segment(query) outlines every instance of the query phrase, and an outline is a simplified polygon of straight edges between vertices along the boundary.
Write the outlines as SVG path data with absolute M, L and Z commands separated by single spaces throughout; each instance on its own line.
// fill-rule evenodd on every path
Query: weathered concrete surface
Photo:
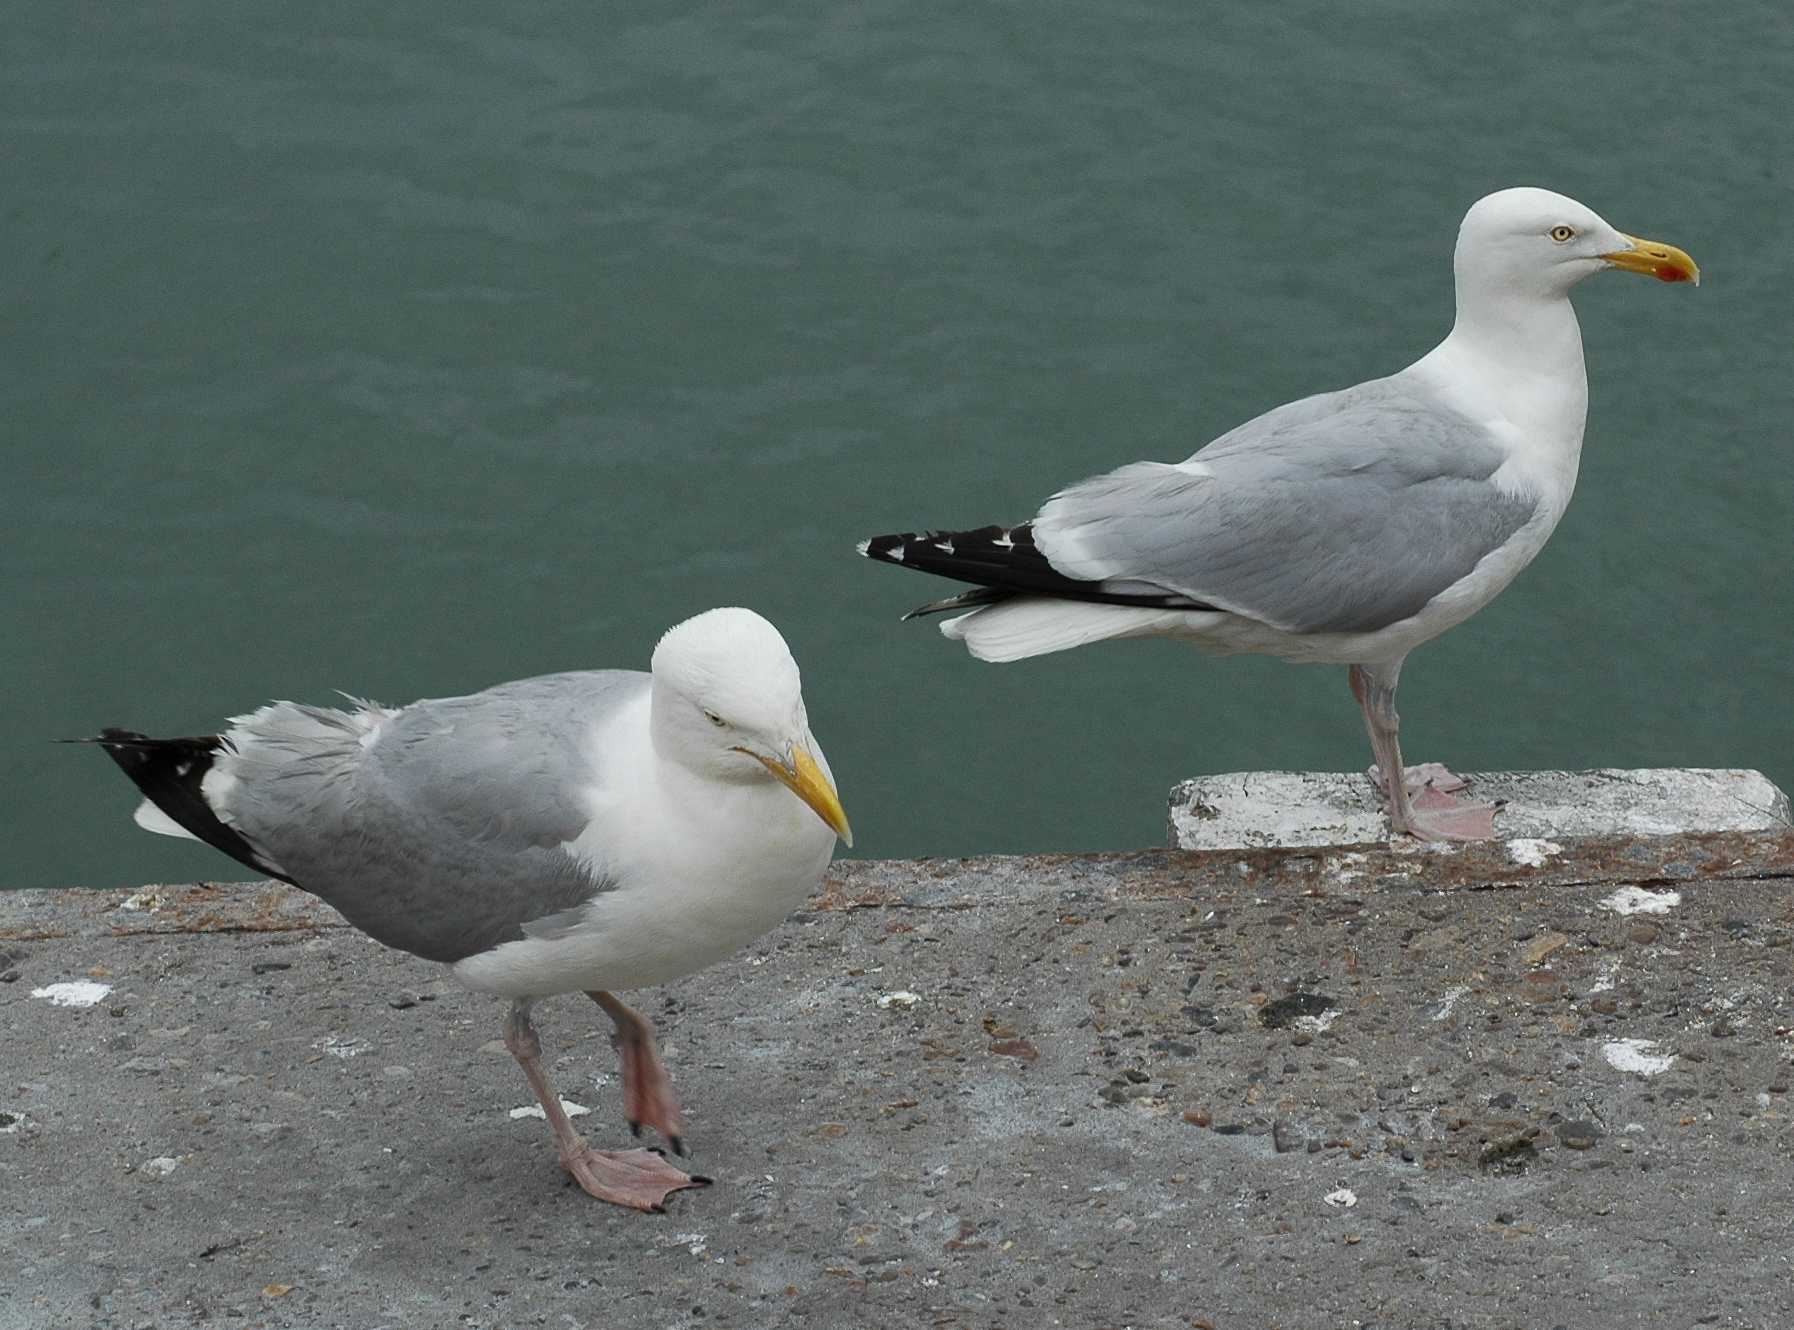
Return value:
M 1790 1114 L 1794 835 L 1734 832 L 1514 854 L 1503 842 L 1450 855 L 1382 846 L 842 865 L 826 898 L 726 966 L 636 999 L 656 1020 L 688 1111 L 695 1166 L 718 1181 L 647 1217 L 596 1204 L 562 1181 L 541 1122 L 506 1116 L 530 1096 L 498 1039 L 499 1004 L 458 990 L 436 967 L 378 948 L 303 896 L 278 887 L 168 890 L 152 911 L 99 892 L 0 895 L 0 1326 L 1107 1327 L 1783 1327 L 1794 1323 L 1794 1114 Z M 596 1008 L 569 997 L 540 1011 L 550 1065 L 592 1139 L 622 1144 L 614 1061 Z M 111 985 L 95 1006 L 65 1008 L 31 994 L 64 980 Z
M 1498 834 L 1507 839 L 1631 835 L 1673 835 L 1685 832 L 1773 830 L 1791 825 L 1790 798 L 1760 772 L 1746 769 L 1657 769 L 1463 773 L 1470 784 L 1462 798 L 1501 805 L 1495 823 Z M 1184 849 L 1340 845 L 1387 839 L 1389 831 L 1381 797 L 1366 773 L 1272 772 L 1231 773 L 1183 781 L 1173 788 L 1169 802 L 1169 845 Z

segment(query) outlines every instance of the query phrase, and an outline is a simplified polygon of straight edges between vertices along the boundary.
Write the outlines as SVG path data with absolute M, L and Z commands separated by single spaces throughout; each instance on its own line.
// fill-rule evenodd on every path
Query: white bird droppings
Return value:
M 373 1048 L 373 1044 L 365 1038 L 355 1037 L 344 1038 L 333 1037 L 322 1041 L 316 1042 L 312 1046 L 332 1056 L 347 1059 L 369 1051 Z
M 1520 838 L 1507 841 L 1507 847 L 1511 858 L 1518 864 L 1533 867 L 1542 867 L 1549 857 L 1562 853 L 1563 847 L 1559 843 L 1546 839 Z
M 111 985 L 94 981 L 70 981 L 52 984 L 32 990 L 31 997 L 48 1000 L 54 1006 L 84 1008 L 96 1005 L 112 991 Z
M 152 1176 L 160 1178 L 170 1176 L 180 1165 L 180 1160 L 165 1155 L 147 1160 L 141 1167 L 141 1171 Z
M 546 1110 L 539 1104 L 531 1104 L 509 1110 L 508 1117 L 514 1120 L 530 1117 L 546 1120 Z M 570 1118 L 589 1114 L 591 1110 L 587 1107 L 563 1098 L 560 1102 L 563 1110 Z
M 1653 1041 L 1641 1039 L 1623 1039 L 1607 1042 L 1601 1051 L 1608 1063 L 1617 1069 L 1646 1077 L 1657 1075 L 1668 1070 L 1675 1060 L 1675 1055 L 1659 1053 Z
M 1351 1189 L 1343 1187 L 1327 1194 L 1324 1198 L 1325 1203 L 1336 1208 L 1350 1208 L 1356 1206 L 1358 1198 Z
M 166 898 L 152 887 L 144 887 L 133 893 L 120 903 L 118 908 L 133 911 L 156 912 L 168 903 Z
M 1435 1022 L 1447 1019 L 1451 1014 L 1458 1002 L 1472 991 L 1468 985 L 1460 985 L 1447 990 L 1441 1000 L 1440 1008 L 1432 1018 Z
M 1601 901 L 1604 906 L 1621 915 L 1644 913 L 1651 914 L 1665 914 L 1681 903 L 1681 894 L 1675 891 L 1654 891 L 1636 886 L 1627 886 L 1619 889 Z
M 906 1009 L 915 1006 L 920 1000 L 919 994 L 906 990 L 899 990 L 881 995 L 876 1001 L 878 1007 L 885 1010 L 896 1008 Z

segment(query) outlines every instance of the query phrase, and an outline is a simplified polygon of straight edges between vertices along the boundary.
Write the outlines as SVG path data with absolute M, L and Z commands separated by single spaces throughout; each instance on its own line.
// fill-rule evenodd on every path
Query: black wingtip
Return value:
M 70 744 L 96 744 L 114 748 L 151 746 L 157 742 L 139 733 L 115 728 L 104 728 L 98 736 L 65 738 L 56 739 L 51 742 Z
M 204 796 L 203 781 L 219 751 L 232 752 L 232 745 L 221 735 L 165 739 L 153 739 L 134 731 L 105 727 L 96 739 L 72 741 L 98 743 L 148 800 L 188 833 L 253 869 L 289 883 L 293 880 L 261 859 L 254 847 L 238 832 L 220 820 Z
M 875 536 L 863 541 L 856 547 L 862 557 L 950 577 L 982 583 L 993 580 L 1014 546 L 1009 529 L 994 526 L 965 532 L 922 531 Z M 998 585 L 979 585 L 967 591 L 914 608 L 900 617 L 900 623 L 953 610 L 990 604 L 1011 598 L 1017 592 Z M 957 554 L 963 545 L 969 558 Z
M 902 616 L 901 621 L 905 622 L 937 614 L 973 609 L 998 603 L 1012 599 L 1020 593 L 999 587 L 979 586 L 952 596 L 926 603 L 909 611 Z
M 896 564 L 904 564 L 906 549 L 914 542 L 931 540 L 938 535 L 934 532 L 910 532 L 874 536 L 860 542 L 855 548 L 862 557 Z
M 864 557 L 973 584 L 973 590 L 916 608 L 904 616 L 905 620 L 953 610 L 978 608 L 1018 597 L 1034 597 L 1141 607 L 1204 610 L 1212 608 L 1177 592 L 1140 583 L 1141 589 L 1113 589 L 1104 582 L 1079 579 L 1058 571 L 1037 545 L 1032 521 L 1009 527 L 995 525 L 958 531 L 934 530 L 876 536 L 860 543 L 859 551 Z

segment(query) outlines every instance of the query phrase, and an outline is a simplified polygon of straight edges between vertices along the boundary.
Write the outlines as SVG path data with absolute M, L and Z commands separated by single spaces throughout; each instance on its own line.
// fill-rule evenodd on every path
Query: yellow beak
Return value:
M 1664 243 L 1627 236 L 1633 248 L 1600 255 L 1607 263 L 1621 270 L 1655 276 L 1660 280 L 1668 282 L 1690 281 L 1698 286 L 1700 277 L 1698 266 L 1684 250 Z
M 854 845 L 851 828 L 835 788 L 806 747 L 800 744 L 795 746 L 790 764 L 746 749 L 739 749 L 760 760 L 769 772 L 815 812 L 822 821 L 850 848 Z

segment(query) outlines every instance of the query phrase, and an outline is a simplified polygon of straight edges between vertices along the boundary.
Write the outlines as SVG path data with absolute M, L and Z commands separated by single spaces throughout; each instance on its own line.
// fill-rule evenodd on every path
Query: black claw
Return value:
M 686 1155 L 687 1153 L 682 1137 L 677 1135 L 673 1135 L 668 1138 L 674 1153 L 682 1157 Z
M 642 1134 L 642 1125 L 639 1121 L 631 1120 L 628 1123 L 632 1136 L 639 1138 Z
M 650 1146 L 645 1148 L 647 1153 L 650 1153 L 664 1159 L 665 1155 L 664 1149 L 658 1146 Z
M 689 1180 L 695 1184 L 706 1187 L 713 1185 L 714 1181 L 711 1177 L 704 1175 L 689 1175 Z

